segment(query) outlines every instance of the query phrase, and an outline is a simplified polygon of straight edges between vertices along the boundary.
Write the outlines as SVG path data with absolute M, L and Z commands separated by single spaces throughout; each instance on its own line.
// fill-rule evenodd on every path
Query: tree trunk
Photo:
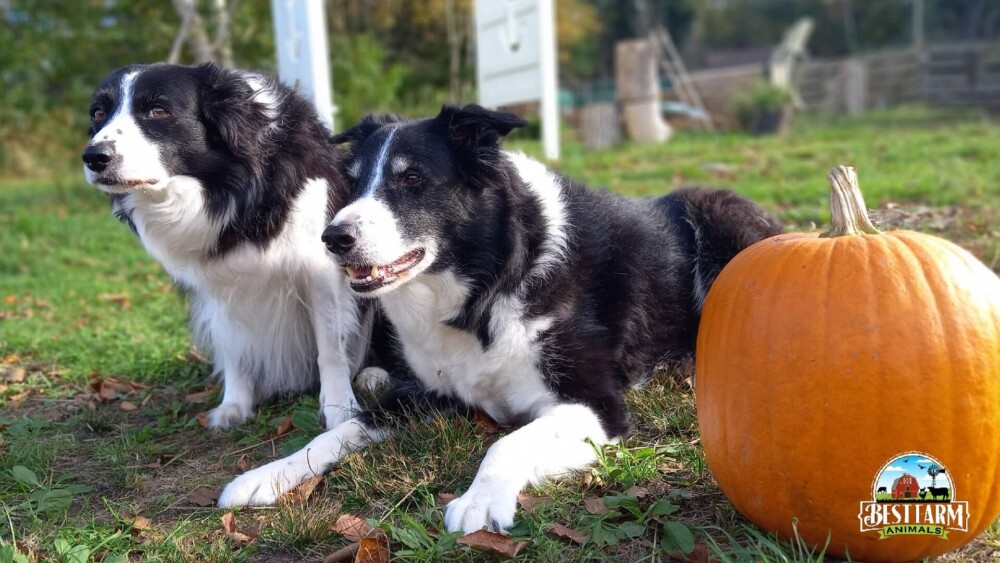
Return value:
M 447 35 L 450 57 L 449 79 L 450 87 L 450 101 L 456 105 L 461 102 L 461 78 L 460 74 L 461 56 L 461 42 L 458 29 L 458 15 L 456 12 L 455 0 L 446 0 L 445 4 Z

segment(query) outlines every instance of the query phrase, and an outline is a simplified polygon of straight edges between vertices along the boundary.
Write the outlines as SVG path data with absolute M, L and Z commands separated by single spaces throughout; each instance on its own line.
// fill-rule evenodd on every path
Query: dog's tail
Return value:
M 730 191 L 695 188 L 687 188 L 674 191 L 661 199 L 674 221 L 680 220 L 693 262 L 694 284 L 693 298 L 696 310 L 700 312 L 709 289 L 722 268 L 740 251 L 758 241 L 780 233 L 782 229 L 777 219 L 753 202 Z

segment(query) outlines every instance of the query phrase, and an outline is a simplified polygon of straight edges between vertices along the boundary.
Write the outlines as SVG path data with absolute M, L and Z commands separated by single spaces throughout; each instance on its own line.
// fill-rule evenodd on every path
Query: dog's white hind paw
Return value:
M 511 493 L 511 484 L 500 482 L 478 486 L 475 482 L 466 493 L 448 504 L 445 516 L 445 523 L 448 531 L 458 531 L 469 533 L 485 528 L 498 532 L 502 532 L 513 526 L 516 509 L 517 492 Z
M 209 427 L 215 429 L 227 429 L 242 424 L 253 414 L 251 406 L 234 403 L 223 403 L 208 413 Z
M 370 393 L 374 392 L 383 386 L 390 382 L 390 377 L 387 371 L 381 368 L 372 366 L 364 368 L 356 375 L 354 380 L 356 387 Z
M 308 464 L 290 459 L 282 459 L 249 471 L 238 477 L 227 485 L 222 492 L 217 502 L 217 506 L 225 508 L 244 506 L 270 506 L 276 504 L 278 498 L 283 494 L 311 477 L 315 474 Z

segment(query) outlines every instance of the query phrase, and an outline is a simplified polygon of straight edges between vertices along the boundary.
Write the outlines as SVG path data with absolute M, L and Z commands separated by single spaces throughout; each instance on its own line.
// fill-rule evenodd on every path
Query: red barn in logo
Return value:
M 904 474 L 893 481 L 891 494 L 893 499 L 904 499 L 917 498 L 919 491 L 919 486 L 916 478 L 908 474 Z

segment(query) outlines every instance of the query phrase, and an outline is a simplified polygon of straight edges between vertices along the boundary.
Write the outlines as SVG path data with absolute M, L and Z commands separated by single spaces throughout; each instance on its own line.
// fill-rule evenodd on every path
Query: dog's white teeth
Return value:
M 377 265 L 373 265 L 371 269 L 370 276 L 373 278 L 377 278 L 379 275 L 379 270 Z
M 347 266 L 344 268 L 350 278 L 351 276 L 352 278 L 356 276 L 355 271 L 352 267 Z

